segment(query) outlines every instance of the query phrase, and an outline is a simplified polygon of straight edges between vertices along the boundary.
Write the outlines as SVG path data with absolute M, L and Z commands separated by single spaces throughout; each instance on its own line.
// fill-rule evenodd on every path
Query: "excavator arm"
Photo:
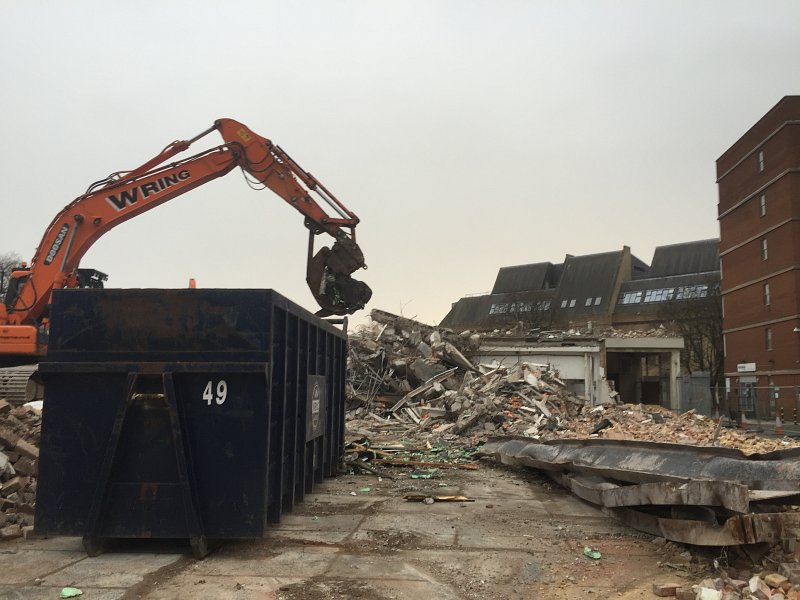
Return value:
M 240 167 L 251 181 L 271 190 L 304 215 L 309 234 L 307 281 L 321 309 L 317 314 L 321 316 L 351 314 L 364 306 L 371 296 L 369 286 L 349 276 L 357 269 L 366 268 L 363 255 L 355 240 L 355 228 L 360 220 L 309 173 L 304 171 L 279 147 L 234 120 L 221 118 L 210 128 L 188 141 L 177 141 L 169 145 L 158 155 L 133 171 L 115 173 L 91 186 L 87 193 L 77 198 L 60 212 L 47 229 L 29 267 L 16 270 L 4 304 L 0 304 L 0 325 L 25 325 L 30 328 L 39 327 L 54 288 L 77 287 L 79 261 L 97 239 L 114 227 L 142 213 Z M 163 164 L 215 129 L 220 133 L 225 143 L 185 159 Z M 325 232 L 335 239 L 331 247 L 314 252 L 314 237 Z M 323 200 L 335 214 L 330 215 L 315 199 L 313 194 Z M 0 349 L 5 340 L 0 328 Z

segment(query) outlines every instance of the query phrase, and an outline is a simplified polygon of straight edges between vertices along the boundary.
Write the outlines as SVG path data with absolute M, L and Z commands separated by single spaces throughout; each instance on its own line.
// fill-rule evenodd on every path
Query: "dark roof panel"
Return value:
M 650 268 L 646 263 L 634 255 L 631 255 L 631 278 L 636 279 L 648 277 Z
M 491 329 L 508 325 L 521 321 L 535 327 L 543 322 L 548 322 L 550 317 L 551 303 L 555 290 L 541 290 L 537 291 L 486 295 L 462 298 L 452 306 L 450 311 L 438 325 L 442 327 L 459 328 Z
M 651 266 L 648 274 L 648 278 L 661 277 L 667 277 L 686 274 L 719 271 L 719 239 L 709 239 L 685 243 L 662 246 L 656 248 Z
M 492 290 L 492 294 L 540 290 L 554 287 L 557 282 L 553 280 L 554 266 L 549 262 L 539 263 L 506 267 L 501 268 L 498 272 L 494 286 Z
M 651 267 L 631 254 L 628 246 L 619 251 L 580 256 L 567 255 L 564 262 L 559 264 L 543 263 L 506 267 L 499 270 L 492 295 L 463 298 L 454 304 L 440 325 L 455 328 L 495 329 L 519 322 L 531 324 L 547 322 L 562 323 L 574 320 L 590 320 L 622 317 L 633 322 L 642 314 L 655 314 L 670 300 L 691 299 L 719 287 L 720 282 L 718 240 L 711 239 L 657 247 Z
M 575 314 L 585 314 L 604 313 L 617 298 L 611 298 L 625 250 L 589 255 L 568 257 L 564 264 L 563 273 L 560 280 L 556 296 L 557 305 L 553 309 L 558 311 L 562 309 L 561 305 L 566 300 L 565 310 L 576 309 Z
M 476 327 L 484 320 L 489 311 L 490 296 L 484 296 L 470 297 L 462 298 L 452 305 L 451 309 L 439 324 L 442 327 Z

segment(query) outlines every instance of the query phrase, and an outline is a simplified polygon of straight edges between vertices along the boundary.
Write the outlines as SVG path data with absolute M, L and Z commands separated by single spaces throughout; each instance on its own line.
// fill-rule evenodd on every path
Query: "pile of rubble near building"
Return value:
M 720 427 L 719 422 L 691 411 L 680 415 L 656 405 L 622 405 L 588 406 L 583 397 L 571 393 L 548 365 L 525 363 L 507 366 L 473 364 L 465 355 L 478 347 L 481 335 L 468 331 L 458 334 L 374 309 L 371 313 L 372 323 L 350 336 L 348 387 L 348 429 L 360 435 L 391 433 L 409 438 L 434 437 L 474 446 L 498 434 L 523 436 L 543 441 L 562 439 L 624 439 L 669 443 L 736 448 L 747 454 L 762 453 L 800 446 L 798 442 L 788 438 L 761 438 L 752 432 Z
M 5 399 L 0 399 L 0 539 L 10 539 L 29 534 L 33 529 L 33 525 L 39 453 L 38 449 L 41 426 L 41 410 L 34 403 L 12 407 Z
M 774 547 L 779 540 L 792 541 L 800 530 L 800 513 L 792 507 L 798 504 L 800 443 L 787 437 L 762 438 L 752 431 L 722 427 L 721 422 L 691 411 L 680 414 L 657 406 L 621 404 L 590 406 L 583 397 L 573 394 L 548 365 L 525 363 L 505 366 L 474 364 L 465 356 L 480 346 L 480 335 L 469 331 L 459 334 L 373 309 L 372 324 L 350 336 L 347 427 L 350 435 L 366 438 L 350 446 L 364 462 L 370 455 L 367 441 L 382 440 L 370 447 L 379 465 L 404 463 L 392 453 L 428 448 L 438 451 L 443 446 L 465 449 L 472 462 L 460 466 L 478 468 L 477 457 L 490 457 L 507 464 L 537 469 L 609 515 L 660 540 L 671 540 L 696 547 Z M 670 584 L 654 584 L 653 595 L 709 599 L 800 598 L 800 571 L 796 558 L 781 558 L 783 576 L 768 568 L 762 572 L 730 569 L 685 590 Z

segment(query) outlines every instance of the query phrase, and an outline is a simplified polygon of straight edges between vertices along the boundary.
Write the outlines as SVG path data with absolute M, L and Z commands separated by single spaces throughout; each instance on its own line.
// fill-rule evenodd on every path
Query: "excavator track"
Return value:
M 32 401 L 43 400 L 44 388 L 36 365 L 25 365 L 12 367 L 0 368 L 0 400 L 5 400 L 13 406 L 19 406 Z

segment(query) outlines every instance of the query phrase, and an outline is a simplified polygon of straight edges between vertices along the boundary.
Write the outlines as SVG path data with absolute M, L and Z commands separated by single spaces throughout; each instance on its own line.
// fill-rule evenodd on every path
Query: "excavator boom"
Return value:
M 78 268 L 81 259 L 98 238 L 121 223 L 240 167 L 252 183 L 271 190 L 300 212 L 309 231 L 309 241 L 306 278 L 313 295 L 321 308 L 317 314 L 321 316 L 351 314 L 363 307 L 372 295 L 369 286 L 350 277 L 357 269 L 366 268 L 363 255 L 355 240 L 355 228 L 360 220 L 309 173 L 305 171 L 279 147 L 233 119 L 220 119 L 211 127 L 190 140 L 173 142 L 155 157 L 133 171 L 117 172 L 94 184 L 59 213 L 47 229 L 29 266 L 14 271 L 4 304 L 0 304 L 0 353 L 41 353 L 39 339 L 53 288 L 78 286 Z M 225 143 L 187 158 L 167 163 L 198 140 L 213 131 L 218 131 Z M 314 251 L 314 237 L 324 233 L 334 237 L 333 246 Z M 328 206 L 328 211 L 320 205 L 315 196 Z

